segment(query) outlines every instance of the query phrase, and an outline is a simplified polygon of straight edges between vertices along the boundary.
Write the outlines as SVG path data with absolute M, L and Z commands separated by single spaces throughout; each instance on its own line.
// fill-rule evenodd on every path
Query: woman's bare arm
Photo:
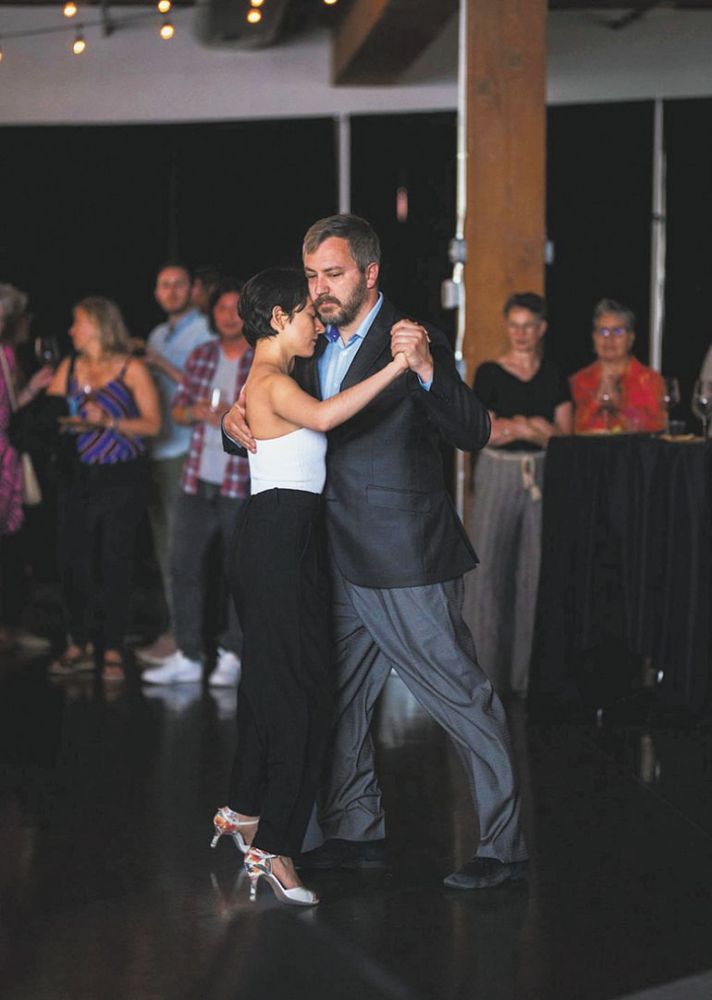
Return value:
M 320 401 L 303 391 L 291 377 L 281 373 L 269 378 L 268 385 L 271 407 L 276 415 L 297 426 L 320 431 L 328 431 L 352 417 L 370 402 L 399 376 L 409 368 L 404 355 L 400 352 L 394 360 L 370 377 L 326 400 Z

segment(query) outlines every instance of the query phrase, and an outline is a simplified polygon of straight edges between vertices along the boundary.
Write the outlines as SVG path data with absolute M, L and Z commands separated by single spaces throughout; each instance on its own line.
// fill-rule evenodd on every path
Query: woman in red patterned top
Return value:
M 597 359 L 593 364 L 575 373 L 570 380 L 575 409 L 574 428 L 576 433 L 612 433 L 651 432 L 662 430 L 665 425 L 665 413 L 663 404 L 664 384 L 660 375 L 637 360 L 631 353 L 635 337 L 635 317 L 631 310 L 610 299 L 603 299 L 595 307 L 593 319 L 593 344 Z

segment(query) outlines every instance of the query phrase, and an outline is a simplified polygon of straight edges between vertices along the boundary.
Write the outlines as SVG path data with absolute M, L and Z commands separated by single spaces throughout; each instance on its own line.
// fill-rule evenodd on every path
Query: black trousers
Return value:
M 238 741 L 231 781 L 229 806 L 239 813 L 261 816 L 253 845 L 272 854 L 293 856 L 299 853 L 323 769 L 325 749 L 331 724 L 333 699 L 331 614 L 328 571 L 321 496 L 300 491 L 275 489 L 252 496 L 245 506 L 236 541 L 235 599 L 243 633 L 242 679 L 239 690 L 237 715 Z
M 91 638 L 99 649 L 121 648 L 127 631 L 135 538 L 138 524 L 146 505 L 146 467 L 144 461 L 137 460 L 109 465 L 79 465 L 71 477 L 61 484 L 58 502 L 58 550 L 63 599 L 68 620 L 68 630 L 73 642 L 83 645 Z

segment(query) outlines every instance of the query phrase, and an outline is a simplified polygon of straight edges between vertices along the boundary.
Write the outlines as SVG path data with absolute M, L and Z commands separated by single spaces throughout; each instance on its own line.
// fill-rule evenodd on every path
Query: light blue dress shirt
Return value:
M 379 291 L 378 300 L 345 345 L 342 340 L 336 327 L 328 326 L 325 335 L 328 341 L 327 346 L 318 360 L 318 368 L 321 396 L 323 400 L 330 398 L 338 393 L 342 382 L 382 306 L 384 296 Z M 432 379 L 427 383 L 420 380 L 422 388 L 429 390 L 432 384 Z
M 173 326 L 166 322 L 156 327 L 149 336 L 147 344 L 177 368 L 183 370 L 188 357 L 194 349 L 214 336 L 208 326 L 206 317 L 196 310 L 191 310 Z M 171 418 L 171 406 L 180 385 L 161 371 L 155 369 L 154 374 L 160 397 L 162 421 L 160 435 L 152 440 L 151 453 L 153 459 L 159 460 L 177 457 L 188 453 L 193 428 L 176 425 Z

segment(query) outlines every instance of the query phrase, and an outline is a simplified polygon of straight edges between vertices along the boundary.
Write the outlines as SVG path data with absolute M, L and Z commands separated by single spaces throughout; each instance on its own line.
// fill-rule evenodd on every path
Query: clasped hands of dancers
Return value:
M 216 811 L 212 846 L 228 835 L 242 852 L 254 900 L 259 879 L 265 879 L 280 900 L 296 905 L 315 905 L 319 896 L 302 885 L 292 860 L 299 854 L 306 868 L 353 868 L 382 866 L 385 824 L 370 732 L 374 704 L 393 666 L 420 703 L 452 736 L 470 779 L 480 836 L 476 855 L 444 883 L 455 888 L 481 888 L 526 876 L 526 849 L 521 832 L 518 795 L 503 707 L 477 662 L 472 638 L 462 619 L 462 576 L 477 560 L 448 498 L 440 454 L 441 437 L 468 451 L 483 447 L 490 433 L 487 411 L 459 377 L 449 345 L 441 331 L 405 318 L 378 292 L 380 245 L 371 225 L 356 216 L 340 215 L 317 221 L 306 233 L 303 250 L 304 272 L 278 267 L 261 272 L 246 283 L 239 302 L 245 336 L 256 352 L 244 393 L 222 423 L 226 451 L 248 450 L 252 490 L 237 531 L 235 601 L 244 632 L 242 677 L 238 700 L 238 740 L 227 805 Z

